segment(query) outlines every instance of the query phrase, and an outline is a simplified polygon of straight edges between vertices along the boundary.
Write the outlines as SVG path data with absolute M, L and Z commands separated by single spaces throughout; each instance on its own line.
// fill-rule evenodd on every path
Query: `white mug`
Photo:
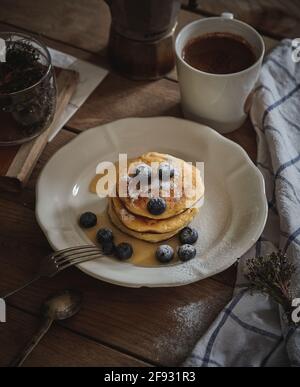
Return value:
M 225 13 L 220 17 L 215 17 L 198 20 L 186 26 L 179 34 L 176 40 L 175 46 L 177 61 L 177 68 L 181 94 L 182 109 L 185 117 L 192 120 L 208 125 L 215 129 L 221 133 L 228 133 L 240 127 L 244 122 L 248 115 L 252 92 L 258 79 L 265 51 L 265 47 L 263 39 L 257 31 L 247 24 L 234 19 L 232 14 Z M 191 40 L 202 35 L 217 32 L 224 32 L 238 35 L 245 39 L 252 47 L 255 53 L 257 60 L 252 66 L 240 72 L 229 74 L 213 74 L 204 72 L 196 69 L 187 63 L 183 58 L 183 51 L 187 43 Z

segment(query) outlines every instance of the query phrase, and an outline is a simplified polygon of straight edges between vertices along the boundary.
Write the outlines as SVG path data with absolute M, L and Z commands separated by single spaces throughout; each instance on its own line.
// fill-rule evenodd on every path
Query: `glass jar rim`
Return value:
M 47 70 L 43 76 L 34 84 L 24 89 L 9 93 L 0 93 L 0 98 L 4 97 L 13 96 L 29 91 L 39 85 L 42 81 L 46 79 L 52 69 L 52 61 L 51 56 L 49 50 L 45 44 L 40 40 L 36 38 L 32 35 L 24 33 L 16 32 L 2 31 L 4 32 L 0 32 L 0 38 L 5 39 L 5 37 L 14 36 L 26 39 L 26 40 L 34 42 L 44 50 L 48 64 L 47 65 Z

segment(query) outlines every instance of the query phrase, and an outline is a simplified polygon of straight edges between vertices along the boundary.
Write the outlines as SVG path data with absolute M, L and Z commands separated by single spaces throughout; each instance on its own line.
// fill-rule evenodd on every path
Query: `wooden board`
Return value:
M 57 108 L 53 122 L 47 130 L 34 140 L 17 147 L 0 148 L 0 189 L 14 191 L 24 188 L 37 161 L 47 143 L 50 134 L 56 126 L 76 89 L 79 76 L 76 72 L 68 70 L 57 69 L 57 85 L 58 89 Z

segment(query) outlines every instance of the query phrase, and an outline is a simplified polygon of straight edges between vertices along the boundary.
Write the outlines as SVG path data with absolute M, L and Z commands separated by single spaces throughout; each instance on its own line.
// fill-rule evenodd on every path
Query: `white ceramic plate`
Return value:
M 88 192 L 89 185 L 95 174 L 97 164 L 101 161 L 117 161 L 119 153 L 127 153 L 129 157 L 137 156 L 147 151 L 155 151 L 172 154 L 187 161 L 203 161 L 205 172 L 205 203 L 194 222 L 200 235 L 197 245 L 198 257 L 187 263 L 164 267 L 145 268 L 107 258 L 82 264 L 78 267 L 86 273 L 98 279 L 123 286 L 136 287 L 146 286 L 150 287 L 177 286 L 194 282 L 216 274 L 228 268 L 254 244 L 262 233 L 267 218 L 267 207 L 263 177 L 242 148 L 209 128 L 189 121 L 166 117 L 164 118 L 133 118 L 121 120 L 86 131 L 57 152 L 44 168 L 37 185 L 37 201 L 36 214 L 40 225 L 54 249 L 62 249 L 83 244 L 90 243 L 86 236 L 78 225 L 78 216 L 83 212 L 89 210 L 99 213 L 105 210 L 107 202 Z

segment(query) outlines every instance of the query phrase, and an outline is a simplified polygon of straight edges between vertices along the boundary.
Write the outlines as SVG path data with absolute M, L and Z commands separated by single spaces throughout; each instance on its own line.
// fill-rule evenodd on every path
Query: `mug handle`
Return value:
M 232 20 L 234 19 L 234 14 L 229 12 L 223 12 L 221 15 L 222 18 Z

